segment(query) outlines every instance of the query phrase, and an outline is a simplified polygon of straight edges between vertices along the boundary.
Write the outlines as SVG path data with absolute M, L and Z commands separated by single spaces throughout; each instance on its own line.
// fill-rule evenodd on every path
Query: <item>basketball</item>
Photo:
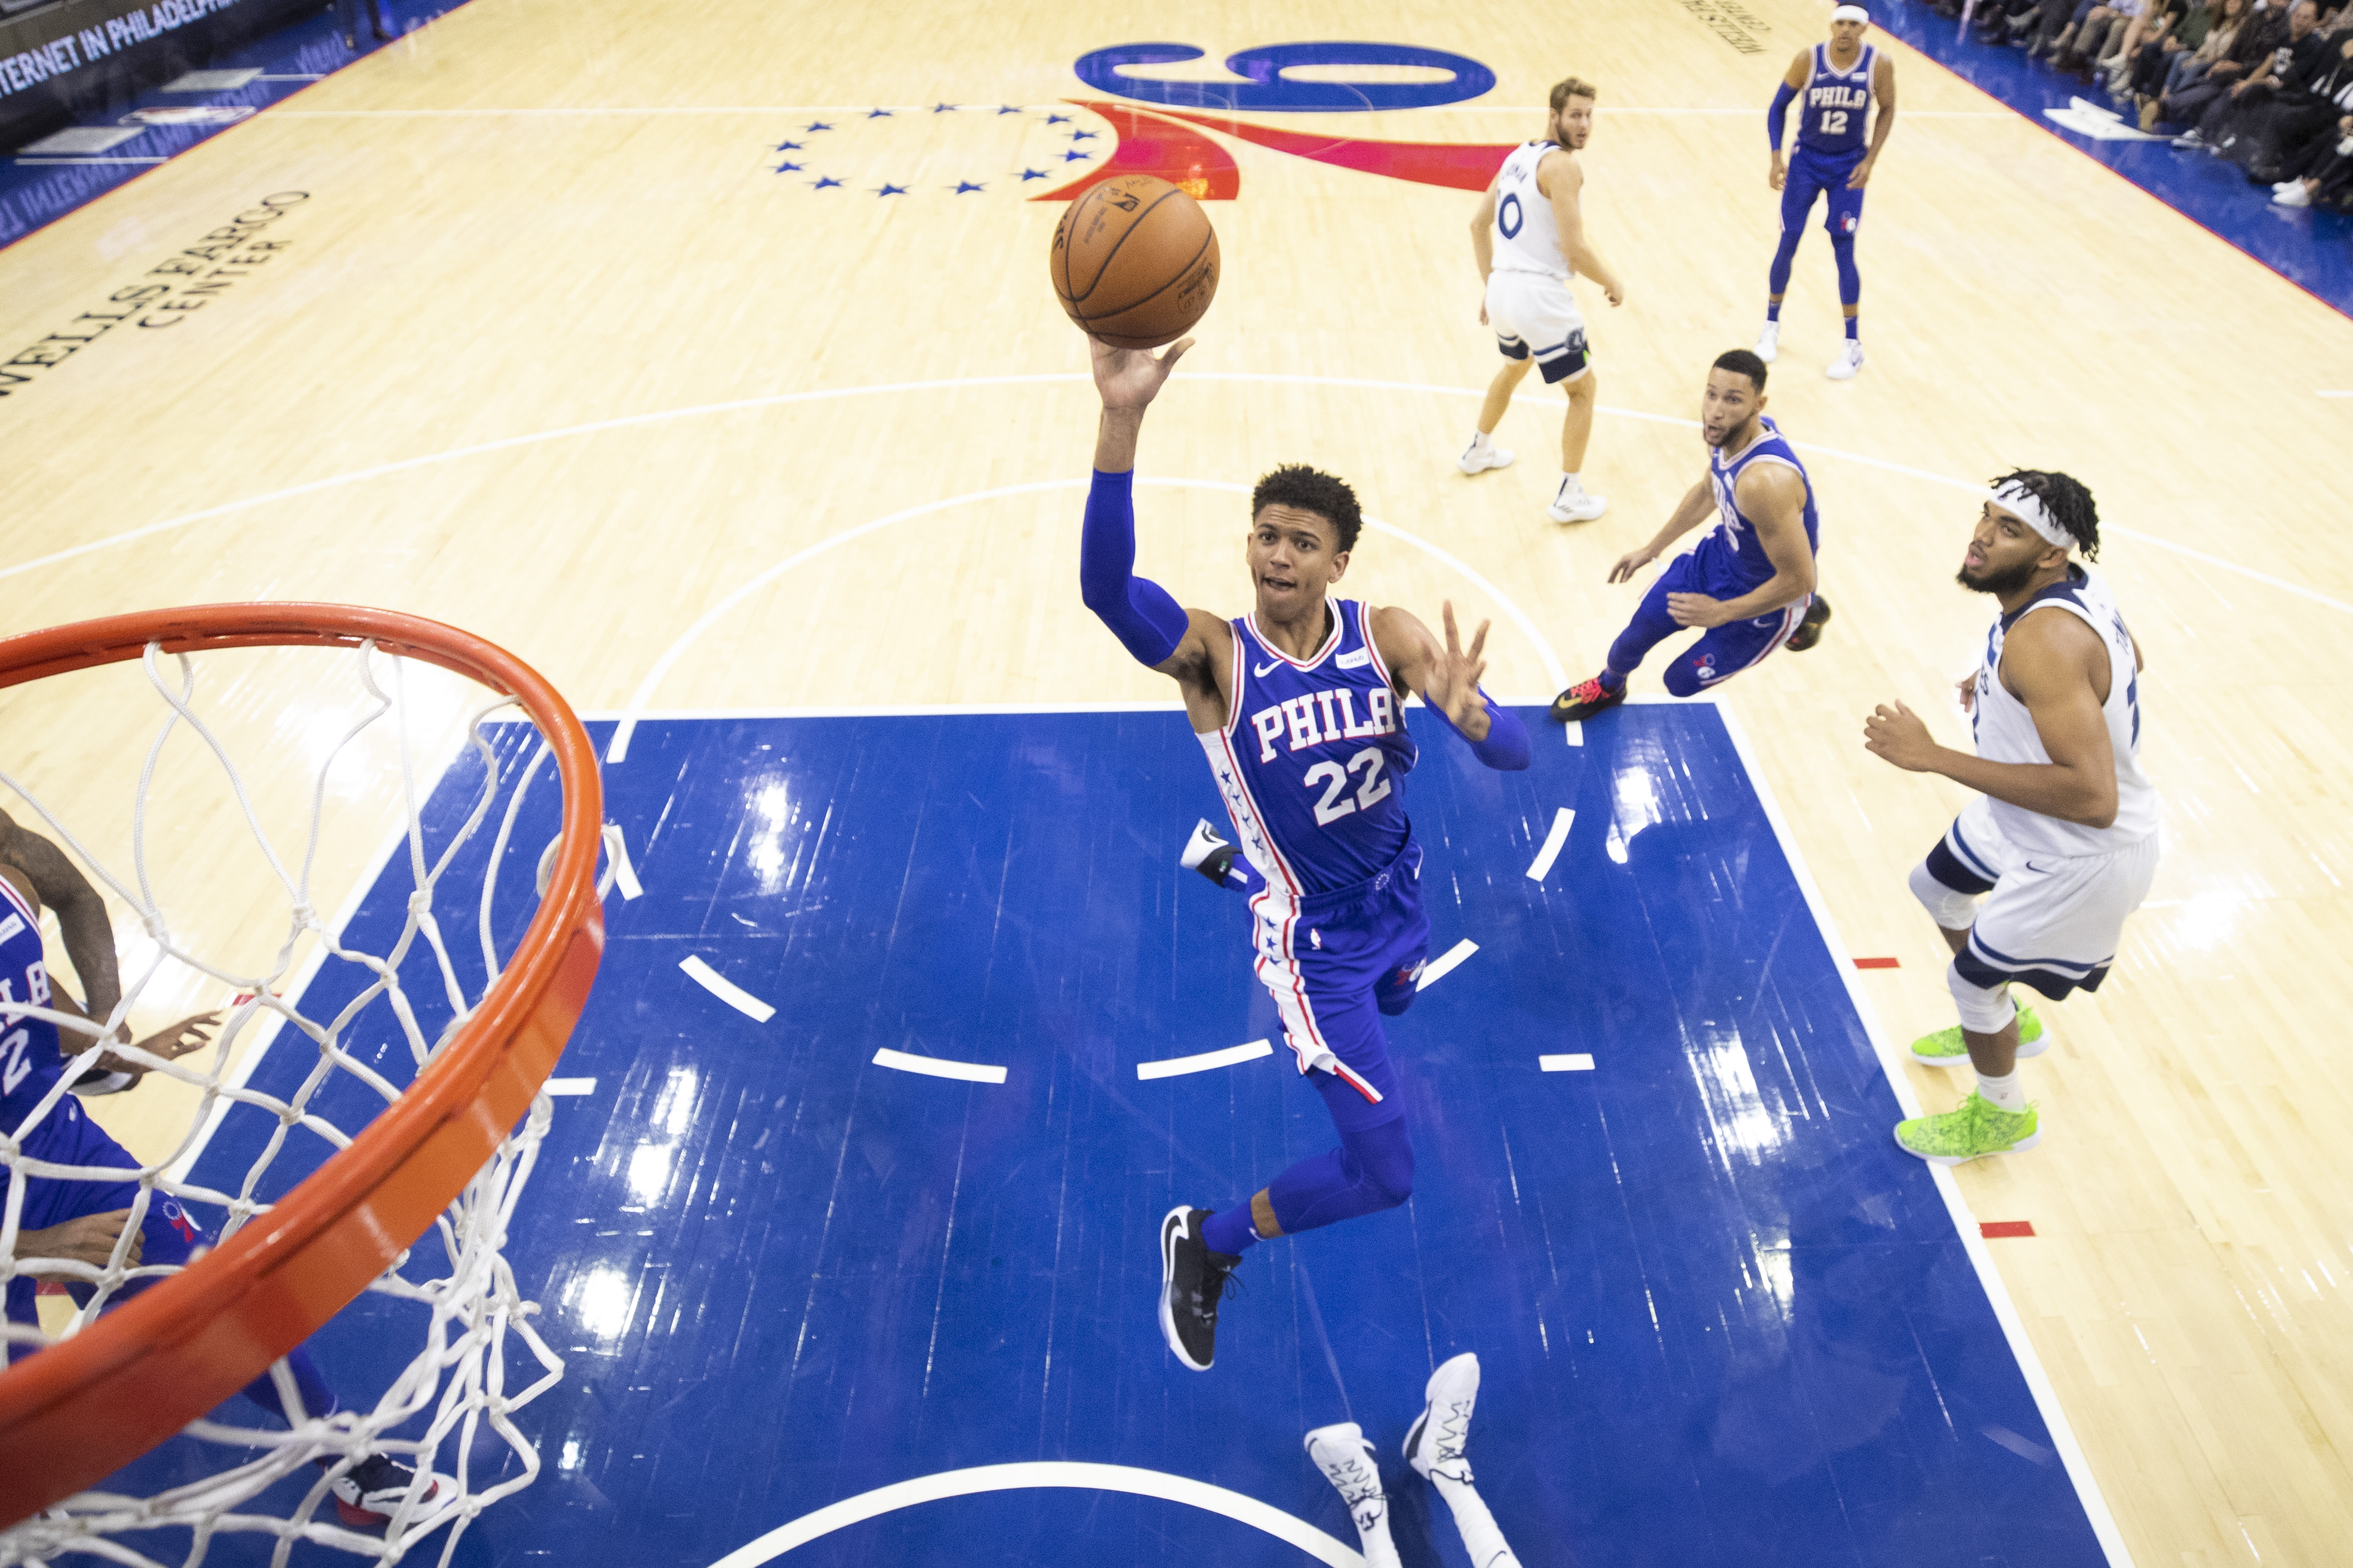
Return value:
M 1209 308 L 1219 283 L 1219 254 L 1216 234 L 1198 202 L 1166 180 L 1148 175 L 1126 175 L 1098 184 L 1071 203 L 1056 228 L 1050 260 L 1053 286 L 1065 312 L 1082 330 L 1118 348 L 1143 350 L 1167 344 L 1191 330 Z

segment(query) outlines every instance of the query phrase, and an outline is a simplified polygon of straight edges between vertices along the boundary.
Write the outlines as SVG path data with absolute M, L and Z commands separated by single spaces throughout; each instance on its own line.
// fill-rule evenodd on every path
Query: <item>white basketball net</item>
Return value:
M 47 1008 L 0 1006 L 0 1029 L 27 1013 L 50 1019 L 90 1043 L 23 1124 L 0 1130 L 8 1191 L 0 1220 L 0 1284 L 21 1274 L 79 1282 L 92 1292 L 65 1333 L 86 1328 L 131 1281 L 177 1272 L 173 1266 L 126 1267 L 126 1252 L 151 1205 L 173 1198 L 224 1239 L 271 1206 L 257 1195 L 296 1126 L 342 1149 L 358 1130 L 337 1128 L 313 1109 L 324 1084 L 349 1073 L 388 1104 L 402 1089 L 346 1051 L 345 1030 L 378 997 L 386 999 L 418 1069 L 483 1000 L 466 996 L 434 911 L 438 881 L 488 816 L 500 789 L 500 766 L 483 723 L 512 700 L 495 701 L 470 715 L 465 733 L 484 768 L 480 795 L 461 827 L 429 865 L 409 737 L 404 659 L 392 658 L 391 696 L 379 686 L 373 643 L 347 655 L 368 708 L 318 766 L 299 870 L 288 870 L 227 749 L 195 710 L 195 665 L 148 646 L 147 679 L 171 708 L 149 750 L 133 809 L 130 884 L 103 866 L 52 812 L 5 770 L 0 779 L 40 820 L 19 824 L 59 841 L 142 921 L 153 952 L 102 1028 Z M 445 1564 L 473 1517 L 537 1479 L 539 1456 L 510 1415 L 560 1381 L 564 1365 L 532 1326 L 538 1304 L 522 1299 L 502 1249 L 551 1115 L 543 1092 L 526 1119 L 422 1238 L 368 1289 L 422 1309 L 421 1349 L 371 1408 L 360 1407 L 365 1390 L 337 1386 L 348 1407 L 288 1429 L 193 1421 L 184 1432 L 222 1456 L 218 1473 L 148 1497 L 86 1491 L 0 1534 L 0 1564 L 46 1563 L 69 1551 L 131 1564 L 197 1562 L 228 1531 L 276 1537 L 269 1561 L 282 1564 L 299 1540 L 394 1563 L 430 1543 Z M 147 858 L 148 794 L 164 742 L 183 724 L 210 748 L 288 908 L 286 937 L 267 973 L 231 973 L 182 945 L 155 898 Z M 396 944 L 381 956 L 344 948 L 314 910 L 311 883 L 332 767 L 356 737 L 390 714 L 399 748 L 406 828 L 405 858 L 415 885 Z M 168 1157 L 136 1171 L 53 1165 L 24 1154 L 23 1144 L 81 1075 L 107 1051 L 202 1090 L 200 1109 Z M 13 1257 L 29 1182 L 138 1182 L 132 1216 L 108 1265 Z M 214 1046 L 173 1062 L 98 1037 L 112 1035 L 167 961 L 188 965 L 241 994 Z M 233 1193 L 191 1184 L 186 1168 L 229 1101 L 259 1108 L 280 1124 Z M 416 1471 L 417 1482 L 381 1534 L 343 1527 L 332 1504 L 331 1482 L 373 1454 L 385 1454 Z M 279 995 L 308 940 L 373 973 L 374 983 L 332 1017 L 312 1018 Z M 245 1056 L 311 1045 L 317 1063 L 288 1100 L 254 1090 L 229 1066 L 248 1029 Z M 489 976 L 501 969 L 492 936 L 492 893 L 519 808 L 549 752 L 543 742 L 514 786 L 497 832 L 476 913 Z M 419 939 L 428 945 L 452 1020 L 428 1040 L 400 980 L 400 966 Z M 112 1537 L 172 1529 L 173 1553 L 161 1561 Z M 501 1468 L 496 1444 L 512 1449 L 522 1473 L 478 1491 L 469 1474 Z M 506 1362 L 511 1338 L 536 1363 L 527 1385 L 511 1390 Z M 299 1503 L 278 1513 L 260 1495 L 289 1476 L 303 1485 Z M 270 1370 L 287 1410 L 302 1408 L 283 1360 Z M 8 1323 L 3 1331 L 13 1344 L 49 1342 L 39 1331 Z M 423 1436 L 397 1435 L 414 1418 L 430 1414 Z

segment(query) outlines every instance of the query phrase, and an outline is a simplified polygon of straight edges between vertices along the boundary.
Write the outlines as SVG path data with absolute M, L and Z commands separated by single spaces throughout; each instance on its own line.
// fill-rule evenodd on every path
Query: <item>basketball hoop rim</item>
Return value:
M 375 646 L 460 674 L 519 702 L 554 752 L 564 785 L 561 844 L 546 892 L 509 963 L 470 1017 L 397 1099 L 275 1207 L 195 1263 L 102 1316 L 73 1338 L 43 1349 L 0 1373 L 0 1529 L 16 1523 L 111 1474 L 244 1386 L 353 1300 L 432 1224 L 502 1142 L 554 1068 L 586 999 L 603 947 L 602 907 L 594 881 L 602 828 L 601 782 L 595 748 L 568 703 L 533 668 L 484 638 L 443 624 L 394 611 L 332 604 L 264 603 L 200 605 L 106 617 L 0 639 L 0 688 L 141 657 L 151 642 L 170 655 L 239 647 Z

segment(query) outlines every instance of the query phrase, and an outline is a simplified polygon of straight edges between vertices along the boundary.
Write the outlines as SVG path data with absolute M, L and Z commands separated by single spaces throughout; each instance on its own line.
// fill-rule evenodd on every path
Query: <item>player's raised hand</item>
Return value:
M 1893 705 L 1880 704 L 1865 721 L 1865 747 L 1869 752 L 1908 772 L 1930 771 L 1939 749 L 1924 720 L 1899 700 Z
M 16 1237 L 15 1256 L 19 1259 L 61 1258 L 103 1268 L 111 1261 L 115 1246 L 128 1224 L 131 1211 L 126 1208 L 73 1218 L 58 1226 L 36 1230 L 20 1230 Z M 125 1254 L 125 1266 L 137 1266 L 143 1251 L 143 1236 L 133 1232 Z
M 220 1019 L 217 1009 L 185 1018 L 153 1035 L 133 1043 L 135 1048 L 169 1061 L 204 1048 L 213 1043 L 209 1030 L 216 1027 Z M 150 1068 L 139 1062 L 111 1054 L 100 1058 L 100 1070 L 129 1073 L 135 1083 Z
M 1433 661 L 1422 693 L 1426 700 L 1442 710 L 1457 729 L 1474 740 L 1483 738 L 1487 724 L 1483 702 L 1479 694 L 1479 683 L 1485 668 L 1483 647 L 1492 622 L 1483 620 L 1476 630 L 1467 649 L 1461 647 L 1457 622 L 1451 601 L 1442 603 L 1443 646 Z
M 1628 581 L 1642 567 L 1657 557 L 1657 549 L 1646 547 L 1620 557 L 1610 570 L 1607 581 L 1613 584 Z
M 1105 410 L 1140 412 L 1153 401 L 1180 358 L 1193 346 L 1195 340 L 1189 337 L 1180 339 L 1156 356 L 1147 351 L 1120 349 L 1090 335 L 1092 374 Z

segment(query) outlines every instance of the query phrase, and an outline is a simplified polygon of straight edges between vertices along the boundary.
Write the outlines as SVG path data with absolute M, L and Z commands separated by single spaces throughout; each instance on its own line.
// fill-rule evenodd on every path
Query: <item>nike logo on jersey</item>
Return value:
M 1370 715 L 1360 721 L 1353 710 L 1353 689 L 1328 689 L 1291 699 L 1251 714 L 1251 722 L 1261 743 L 1261 763 L 1275 760 L 1277 744 L 1288 739 L 1287 751 L 1293 752 L 1332 741 L 1372 738 L 1398 732 L 1393 691 L 1378 687 L 1367 693 Z
M 1252 671 L 1254 678 L 1263 679 L 1270 673 L 1278 668 L 1280 661 L 1275 661 L 1261 665 L 1253 665 Z

